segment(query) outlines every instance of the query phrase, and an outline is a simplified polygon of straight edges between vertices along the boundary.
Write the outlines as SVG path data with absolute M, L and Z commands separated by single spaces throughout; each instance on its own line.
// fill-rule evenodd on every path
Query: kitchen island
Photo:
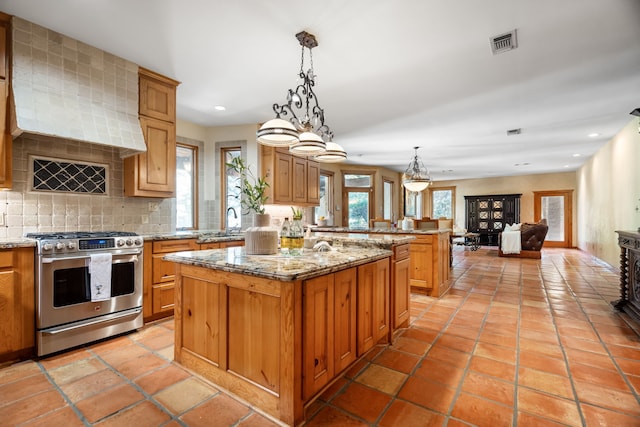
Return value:
M 452 229 L 417 229 L 413 230 L 385 229 L 360 229 L 340 227 L 312 227 L 316 235 L 356 236 L 360 235 L 367 239 L 375 238 L 377 236 L 397 237 L 406 236 L 413 236 L 414 240 L 410 244 L 410 258 L 409 279 L 411 288 L 425 293 L 430 296 L 438 298 L 442 296 L 450 289 L 451 284 L 450 277 L 451 255 L 450 236 Z
M 288 424 L 297 425 L 304 421 L 306 407 L 327 387 L 345 371 L 377 344 L 387 344 L 391 338 L 390 317 L 390 261 L 394 251 L 380 246 L 386 243 L 369 243 L 367 247 L 349 246 L 334 247 L 326 252 L 305 251 L 300 257 L 273 255 L 260 256 L 247 255 L 243 247 L 173 253 L 164 258 L 176 263 L 175 360 L 181 364 Z M 400 237 L 386 241 L 389 248 L 408 243 Z

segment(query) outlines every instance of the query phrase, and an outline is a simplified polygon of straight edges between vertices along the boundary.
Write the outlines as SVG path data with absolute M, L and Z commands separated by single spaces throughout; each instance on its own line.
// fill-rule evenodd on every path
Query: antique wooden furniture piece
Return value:
M 611 303 L 617 309 L 625 312 L 631 316 L 636 322 L 640 323 L 640 232 L 626 231 L 615 231 L 618 235 L 618 243 L 621 249 L 620 260 L 620 299 Z
M 491 195 L 465 196 L 466 216 L 466 228 L 468 232 L 476 233 L 480 234 L 480 245 L 485 245 L 494 246 L 498 245 L 498 236 L 506 224 L 520 223 L 520 200 L 521 194 L 502 194 L 500 195 Z

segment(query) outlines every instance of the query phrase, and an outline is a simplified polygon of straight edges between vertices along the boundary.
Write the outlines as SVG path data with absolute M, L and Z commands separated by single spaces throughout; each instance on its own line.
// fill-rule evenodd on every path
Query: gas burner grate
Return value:
M 27 233 L 24 237 L 40 240 L 52 240 L 69 239 L 92 238 L 119 237 L 138 236 L 138 234 L 134 232 L 117 231 L 95 232 L 70 232 L 36 233 Z

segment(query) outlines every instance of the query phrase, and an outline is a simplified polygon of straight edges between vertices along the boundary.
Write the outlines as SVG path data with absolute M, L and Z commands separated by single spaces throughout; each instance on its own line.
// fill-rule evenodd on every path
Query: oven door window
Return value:
M 53 297 L 53 303 L 54 307 L 61 307 L 90 301 L 91 296 L 90 292 L 88 267 L 79 267 L 75 268 L 54 270 Z
M 71 268 L 54 270 L 53 299 L 53 303 L 54 307 L 60 307 L 89 302 L 91 299 L 89 268 L 86 266 Z M 112 264 L 111 291 L 111 297 L 133 294 L 135 290 L 135 262 L 123 262 Z
M 135 262 L 125 262 L 123 263 L 115 263 L 112 265 L 111 294 L 112 297 L 126 295 L 134 293 L 135 289 Z

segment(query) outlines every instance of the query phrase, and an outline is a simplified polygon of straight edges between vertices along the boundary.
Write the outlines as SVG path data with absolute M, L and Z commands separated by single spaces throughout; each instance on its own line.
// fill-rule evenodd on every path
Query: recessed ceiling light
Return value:
M 564 165 L 564 168 L 569 168 L 569 165 Z
M 580 153 L 577 153 L 573 154 L 573 157 L 579 157 L 582 155 Z
M 216 105 L 215 107 L 214 105 L 214 109 L 217 111 L 226 111 L 226 107 L 220 105 Z
M 588 137 L 592 138 L 596 138 L 596 137 L 600 136 L 600 133 L 592 133 L 588 134 Z

